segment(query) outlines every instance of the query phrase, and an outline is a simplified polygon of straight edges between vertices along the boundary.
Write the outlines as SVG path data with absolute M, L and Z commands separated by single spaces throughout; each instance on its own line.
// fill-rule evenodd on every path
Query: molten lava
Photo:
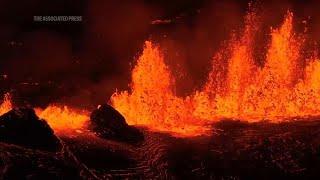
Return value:
M 193 136 L 205 134 L 211 129 L 207 126 L 211 122 L 226 118 L 239 119 L 251 121 L 269 120 L 275 122 L 297 117 L 320 116 L 320 59 L 316 56 L 305 57 L 303 50 L 305 39 L 304 35 L 293 32 L 293 14 L 288 12 L 281 26 L 275 29 L 271 29 L 270 37 L 271 41 L 268 46 L 263 66 L 257 65 L 253 47 L 255 38 L 259 28 L 259 19 L 255 13 L 249 13 L 245 19 L 245 26 L 240 38 L 232 38 L 228 44 L 228 48 L 222 49 L 213 57 L 212 70 L 209 74 L 207 82 L 201 90 L 197 91 L 186 97 L 178 97 L 175 93 L 175 79 L 170 72 L 169 67 L 165 65 L 164 57 L 159 47 L 146 40 L 142 55 L 138 59 L 132 73 L 131 91 L 117 92 L 111 97 L 112 105 L 124 115 L 130 125 L 142 125 L 154 130 L 165 131 L 184 136 Z
M 82 131 L 87 129 L 87 124 L 90 118 L 89 116 L 89 112 L 82 110 L 82 111 L 67 107 L 67 106 L 50 105 L 44 109 L 39 108 L 35 108 L 35 111 L 38 116 L 42 119 L 46 120 L 50 127 L 54 130 L 56 134 L 59 134 L 64 135 Z M 13 107 L 11 99 L 11 95 L 9 93 L 5 93 L 3 101 L 1 105 L 0 103 L 0 115 L 1 115 L 10 111 Z
M 76 132 L 80 132 L 86 129 L 86 126 L 90 118 L 89 117 L 89 112 L 85 111 L 76 110 L 65 106 L 50 105 L 44 109 L 36 108 L 35 110 L 37 115 L 41 118 L 47 121 L 47 122 L 50 126 L 55 132 L 57 134 L 68 134 Z
M 4 94 L 3 102 L 0 104 L 0 115 L 2 115 L 7 112 L 11 110 L 12 108 L 11 97 L 9 93 L 5 93 L 7 94 Z
M 203 88 L 185 97 L 179 97 L 175 92 L 176 86 L 174 77 L 165 63 L 164 56 L 159 46 L 155 45 L 151 41 L 146 41 L 142 54 L 138 59 L 132 73 L 131 91 L 115 92 L 111 98 L 111 103 L 126 119 L 128 124 L 146 126 L 152 130 L 169 132 L 174 135 L 185 136 L 195 136 L 210 133 L 210 125 L 213 121 L 217 121 L 226 118 L 254 121 L 268 120 L 274 122 L 278 122 L 298 117 L 320 116 L 320 58 L 314 52 L 312 56 L 307 56 L 305 50 L 305 35 L 297 33 L 293 30 L 293 14 L 288 11 L 282 24 L 279 28 L 272 28 L 270 34 L 270 43 L 268 44 L 263 65 L 258 65 L 254 52 L 255 38 L 258 32 L 260 23 L 258 16 L 254 13 L 250 13 L 246 16 L 244 29 L 240 36 L 234 36 L 229 42 L 227 48 L 223 48 L 215 54 L 212 60 L 212 69 Z M 36 112 L 39 117 L 45 119 L 55 132 L 63 134 L 80 130 L 84 130 L 89 119 L 89 112 L 72 109 L 65 106 L 51 105 L 44 109 L 37 108 Z M 12 109 L 10 94 L 6 94 L 0 108 L 0 115 Z
M 145 42 L 145 48 L 135 67 L 132 72 L 132 90 L 130 93 L 127 91 L 119 93 L 115 93 L 111 98 L 113 106 L 125 116 L 128 124 L 135 125 L 145 125 L 154 130 L 167 131 L 180 134 L 194 134 L 196 135 L 205 133 L 210 128 L 203 126 L 206 122 L 199 118 L 193 116 L 194 107 L 192 101 L 189 97 L 185 98 L 177 97 L 174 92 L 174 78 L 170 72 L 168 67 L 165 65 L 163 56 L 158 47 L 153 45 L 150 41 Z

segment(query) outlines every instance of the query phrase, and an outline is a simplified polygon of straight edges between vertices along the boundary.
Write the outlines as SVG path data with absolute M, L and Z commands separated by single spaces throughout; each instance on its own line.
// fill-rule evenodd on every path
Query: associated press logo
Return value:
M 82 20 L 82 16 L 34 16 L 33 19 L 33 21 L 38 22 L 81 22 Z

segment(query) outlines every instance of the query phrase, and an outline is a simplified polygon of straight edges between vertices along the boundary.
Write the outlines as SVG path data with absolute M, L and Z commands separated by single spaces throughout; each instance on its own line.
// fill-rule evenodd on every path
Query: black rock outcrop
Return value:
M 5 142 L 11 144 L 21 145 L 26 147 L 31 148 L 49 151 L 56 151 L 60 149 L 61 145 L 58 139 L 54 134 L 53 130 L 49 126 L 46 121 L 39 119 L 35 113 L 34 109 L 26 108 L 16 108 L 0 116 L 0 141 Z
M 144 137 L 142 133 L 136 128 L 127 124 L 124 117 L 116 110 L 111 106 L 106 104 L 100 106 L 98 106 L 100 107 L 92 112 L 90 117 L 91 121 L 90 125 L 90 129 L 94 131 L 98 136 L 103 138 L 116 140 L 123 141 L 131 143 L 135 143 L 139 142 L 144 139 Z

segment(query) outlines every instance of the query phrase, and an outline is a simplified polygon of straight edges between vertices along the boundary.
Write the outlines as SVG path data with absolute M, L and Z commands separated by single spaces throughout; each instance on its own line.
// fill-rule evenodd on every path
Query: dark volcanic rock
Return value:
M 77 137 L 70 137 L 63 139 L 77 158 L 98 176 L 102 179 L 215 179 L 243 180 L 258 179 L 266 180 L 269 179 L 320 179 L 320 120 L 304 120 L 280 123 L 261 122 L 257 123 L 250 123 L 239 121 L 226 120 L 214 123 L 212 136 L 206 136 L 183 138 L 174 137 L 169 134 L 159 133 L 141 129 L 144 135 L 144 141 L 135 146 L 128 144 L 119 142 L 111 141 L 88 134 L 83 134 Z
M 120 140 L 123 141 L 136 143 L 144 139 L 143 135 L 139 130 L 134 127 L 130 126 L 126 123 L 125 119 L 119 112 L 109 105 L 105 104 L 103 105 L 102 105 L 97 109 L 93 111 L 90 117 L 91 120 L 90 127 L 98 136 L 108 139 Z
M 81 168 L 80 170 L 77 165 L 68 159 L 55 152 L 41 151 L 37 151 L 19 146 L 15 145 L 11 145 L 4 143 L 0 142 L 0 179 L 23 179 L 28 180 L 45 179 L 50 180 L 73 179 L 88 179 L 80 177 Z
M 0 117 L 0 141 L 25 146 L 25 147 L 39 149 L 49 151 L 56 151 L 60 149 L 61 145 L 58 139 L 54 134 L 53 131 L 45 121 L 38 118 L 33 109 L 25 108 L 18 108 L 12 110 L 5 114 Z

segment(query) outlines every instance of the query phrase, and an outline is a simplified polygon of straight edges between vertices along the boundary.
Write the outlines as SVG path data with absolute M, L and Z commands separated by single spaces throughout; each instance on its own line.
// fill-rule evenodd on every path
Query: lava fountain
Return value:
M 204 134 L 209 128 L 204 126 L 205 122 L 201 122 L 204 120 L 193 116 L 194 109 L 194 105 L 191 98 L 183 98 L 177 97 L 173 91 L 175 80 L 166 64 L 165 66 L 163 55 L 160 50 L 160 48 L 156 46 L 149 41 L 146 41 L 144 49 L 142 54 L 138 60 L 136 65 L 132 72 L 132 82 L 131 86 L 132 88 L 131 92 L 125 91 L 126 92 L 115 93 L 111 98 L 112 105 L 124 115 L 128 123 L 132 125 L 143 125 L 155 130 L 166 131 L 181 134 Z
M 207 134 L 210 122 L 228 118 L 245 120 L 250 122 L 255 121 L 268 120 L 274 122 L 279 122 L 297 117 L 301 118 L 320 115 L 320 61 L 317 55 L 307 57 L 303 51 L 305 43 L 305 36 L 294 31 L 293 26 L 293 12 L 288 12 L 285 16 L 282 24 L 277 28 L 271 28 L 270 41 L 267 48 L 263 66 L 257 65 L 253 50 L 254 38 L 258 31 L 260 22 L 256 13 L 249 13 L 245 18 L 244 30 L 239 38 L 233 38 L 228 42 L 228 47 L 217 52 L 212 61 L 212 69 L 203 88 L 186 97 L 180 97 L 175 94 L 175 79 L 164 61 L 164 57 L 160 47 L 149 41 L 145 42 L 144 49 L 132 71 L 132 82 L 130 86 L 130 91 L 116 92 L 111 98 L 112 105 L 124 115 L 129 124 L 146 126 L 153 130 L 170 132 L 182 136 L 193 136 Z
M 56 134 L 64 135 L 68 135 L 72 134 L 76 132 L 80 132 L 87 129 L 87 125 L 90 118 L 89 117 L 90 112 L 83 110 L 78 110 L 67 106 L 57 105 L 49 105 L 49 106 L 43 109 L 39 108 L 35 108 L 35 111 L 38 116 L 42 119 L 46 120 L 50 127 L 54 130 Z M 10 111 L 13 107 L 10 93 L 6 93 L 4 96 L 3 101 L 0 105 L 0 115 L 1 115 Z
M 1 104 L 0 105 L 0 115 L 1 115 L 11 110 L 13 106 L 12 107 L 11 96 L 9 93 L 5 93 L 7 94 L 4 94 L 3 100 Z
M 150 41 L 145 42 L 144 49 L 132 71 L 132 80 L 129 91 L 115 92 L 110 99 L 112 105 L 125 117 L 128 124 L 143 126 L 155 131 L 168 132 L 173 135 L 180 136 L 194 136 L 210 134 L 211 123 L 226 118 L 243 120 L 251 122 L 267 120 L 273 122 L 292 120 L 297 117 L 306 118 L 320 116 L 320 60 L 316 52 L 309 53 L 305 52 L 306 39 L 304 34 L 295 32 L 293 28 L 293 13 L 289 12 L 285 15 L 283 23 L 277 28 L 271 28 L 270 37 L 270 42 L 267 46 L 263 65 L 258 65 L 254 52 L 255 37 L 259 31 L 259 16 L 251 11 L 245 18 L 245 25 L 242 32 L 239 36 L 233 36 L 225 48 L 221 48 L 212 58 L 212 67 L 206 82 L 202 88 L 185 97 L 179 97 L 175 92 L 176 87 L 175 78 L 166 64 L 161 48 Z M 56 133 L 62 134 L 85 130 L 89 119 L 89 112 L 78 110 L 62 105 L 49 105 L 46 109 L 35 108 L 36 113 L 39 117 L 46 120 Z M 12 108 L 10 95 L 6 94 L 0 108 L 0 114 L 7 112 Z M 308 56 L 305 54 L 313 54 Z
M 47 122 L 50 126 L 55 132 L 57 134 L 62 134 L 62 135 L 75 133 L 76 132 L 82 132 L 82 131 L 87 129 L 87 125 L 90 118 L 89 116 L 90 112 L 83 110 L 78 110 L 67 106 L 55 105 L 50 105 L 44 109 L 38 108 L 35 109 L 36 114 L 41 118 L 47 121 Z

